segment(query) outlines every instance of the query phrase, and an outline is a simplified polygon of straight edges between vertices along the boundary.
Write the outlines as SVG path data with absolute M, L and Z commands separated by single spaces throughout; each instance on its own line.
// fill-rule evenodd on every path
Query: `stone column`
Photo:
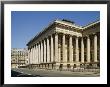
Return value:
M 51 62 L 53 62 L 53 37 L 51 35 Z
M 61 48 L 58 48 L 58 62 L 62 62 L 60 61 L 61 59 Z
M 37 48 L 38 46 L 38 65 L 39 63 L 39 42 Z
M 46 41 L 44 39 L 44 63 L 46 63 Z
M 36 65 L 36 43 L 35 45 L 35 53 L 34 51 L 35 55 L 35 59 L 34 57 L 35 63 Z
M 30 64 L 32 64 L 32 46 L 30 49 Z
M 70 36 L 69 39 L 69 62 L 72 62 L 73 60 L 73 58 L 72 55 L 73 57 L 72 53 L 73 55 L 72 44 L 72 36 Z
M 39 42 L 39 63 L 41 63 L 41 52 L 40 45 L 41 47 L 41 42 Z
M 43 63 L 43 44 L 41 40 L 41 53 L 40 51 L 41 55 L 41 63 Z
M 47 61 L 49 64 L 50 60 L 50 52 L 49 41 L 49 36 L 47 39 Z
M 40 63 L 40 41 L 38 44 L 38 63 Z
M 33 65 L 35 62 L 35 44 L 33 47 Z
M 95 35 L 94 38 L 94 62 L 97 62 L 97 35 Z
M 38 45 L 36 43 L 36 64 L 38 64 Z
M 73 60 L 74 56 L 74 42 L 72 40 L 72 62 L 74 62 L 74 58 Z
M 35 62 L 35 57 L 36 55 L 35 50 L 36 46 L 34 44 L 34 55 L 33 62 L 35 65 L 36 60 Z
M 90 62 L 90 39 L 88 35 L 87 40 L 87 62 Z
M 32 47 L 32 65 L 33 63 L 34 52 L 33 51 L 34 47 Z
M 34 65 L 34 47 L 33 45 L 33 49 L 32 54 L 33 52 L 32 57 L 32 62 Z
M 76 54 L 76 62 L 79 62 L 79 48 L 78 41 L 78 37 L 76 37 L 76 50 L 75 48 Z
M 55 60 L 54 58 L 55 62 L 58 62 L 58 34 L 56 32 L 55 37 Z
M 63 55 L 63 62 L 67 62 L 67 59 L 65 58 L 67 54 L 66 55 L 65 48 L 65 34 L 63 34 L 62 43 Z
M 33 64 L 35 64 L 35 46 L 34 44 L 33 53 Z
M 30 49 L 30 64 L 32 64 L 32 46 Z
M 34 55 L 34 64 L 36 64 L 36 45 L 35 43 Z
M 30 65 L 30 58 L 31 60 L 30 56 L 31 58 L 30 52 L 31 54 L 31 50 L 32 49 L 28 48 L 28 61 Z
M 81 62 L 84 63 L 84 47 L 83 36 L 81 39 Z

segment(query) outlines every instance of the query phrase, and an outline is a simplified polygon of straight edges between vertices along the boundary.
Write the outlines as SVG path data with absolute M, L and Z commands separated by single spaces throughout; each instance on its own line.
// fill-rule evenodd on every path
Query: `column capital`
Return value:
M 33 45 L 36 46 L 36 44 Z
M 89 35 L 85 35 L 87 38 L 91 36 Z
M 65 36 L 67 35 L 63 33 L 62 35 Z
M 42 41 L 39 41 L 39 45 L 41 42 Z
M 48 35 L 46 39 L 49 39 L 49 37 Z
M 55 32 L 55 35 L 58 35 L 58 32 Z
M 93 36 L 95 33 L 92 33 Z
M 30 50 L 30 47 L 28 47 L 28 50 Z
M 48 39 L 46 38 L 45 37 L 43 41 L 46 41 Z
M 75 38 L 79 38 L 79 36 L 75 36 Z
M 34 45 L 31 47 L 34 48 Z
M 84 39 L 86 37 L 81 37 L 81 39 Z
M 87 35 L 87 38 L 90 38 L 90 35 Z
M 36 43 L 36 47 L 38 44 L 39 43 Z
M 96 35 L 97 35 L 98 32 L 95 32 L 91 34 Z
M 73 35 L 69 34 L 68 35 L 68 36 L 73 37 Z
M 42 44 L 44 41 L 45 40 L 42 40 Z
M 97 36 L 97 33 L 95 33 L 94 36 Z

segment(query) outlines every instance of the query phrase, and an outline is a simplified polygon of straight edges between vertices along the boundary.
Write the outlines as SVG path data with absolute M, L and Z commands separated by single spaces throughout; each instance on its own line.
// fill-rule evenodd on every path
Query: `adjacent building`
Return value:
M 64 20 L 60 20 L 56 19 L 58 20 L 53 21 L 50 25 L 34 37 L 27 43 L 28 49 L 28 55 L 29 63 L 29 67 L 34 68 L 38 68 L 57 69 L 68 69 L 79 68 L 83 67 L 88 68 L 92 67 L 93 68 L 99 68 L 100 66 L 100 21 L 96 21 L 87 25 L 82 27 L 77 25 L 73 22 L 68 20 L 62 19 Z
M 12 48 L 11 51 L 11 68 L 20 68 L 25 67 L 28 63 L 28 53 L 27 49 L 23 48 L 25 49 L 16 48 Z

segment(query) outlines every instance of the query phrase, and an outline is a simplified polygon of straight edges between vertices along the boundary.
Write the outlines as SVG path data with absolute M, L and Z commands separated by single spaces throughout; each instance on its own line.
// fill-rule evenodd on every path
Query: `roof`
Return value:
M 100 20 L 96 20 L 98 21 L 92 22 L 82 27 L 85 29 L 94 25 L 100 23 Z
M 28 49 L 24 48 L 12 48 L 11 51 L 26 51 Z
M 39 36 L 44 32 L 51 26 L 55 23 L 59 23 L 64 24 L 69 26 L 74 27 L 80 30 L 80 29 L 83 30 L 96 24 L 100 23 L 100 21 L 98 20 L 94 22 L 92 22 L 84 26 L 80 26 L 75 24 L 74 22 L 64 19 L 62 20 L 57 19 L 52 22 L 45 28 L 34 37 L 27 43 L 27 45 L 32 42 L 35 38 Z

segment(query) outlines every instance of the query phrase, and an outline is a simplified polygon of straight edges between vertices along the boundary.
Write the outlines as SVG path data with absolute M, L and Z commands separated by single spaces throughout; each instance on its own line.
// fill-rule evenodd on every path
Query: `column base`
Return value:
M 46 70 L 47 69 L 49 68 L 47 63 L 45 66 Z
M 59 70 L 59 65 L 55 65 L 55 69 L 58 70 Z
M 49 66 L 50 69 L 53 69 L 53 65 L 51 63 Z
M 52 64 L 49 64 L 48 69 L 51 70 L 52 68 Z
M 44 63 L 42 68 L 44 69 L 45 67 Z
M 92 68 L 98 68 L 98 65 L 96 64 L 91 65 L 94 67 Z

